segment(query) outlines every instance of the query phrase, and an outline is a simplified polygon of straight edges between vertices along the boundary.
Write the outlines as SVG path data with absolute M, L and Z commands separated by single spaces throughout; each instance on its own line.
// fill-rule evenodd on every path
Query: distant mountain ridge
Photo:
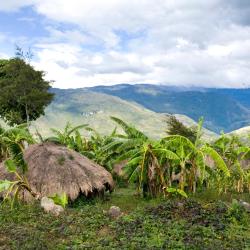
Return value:
M 186 115 L 196 121 L 202 116 L 204 117 L 205 127 L 217 133 L 221 131 L 228 132 L 250 125 L 250 89 L 227 89 L 180 87 L 159 85 L 141 84 L 129 85 L 131 84 L 119 84 L 121 85 L 105 86 L 99 86 L 88 88 L 87 89 L 95 92 L 104 93 L 119 97 L 122 99 L 140 104 L 146 108 L 159 113 L 169 113 Z
M 101 133 L 106 134 L 113 130 L 116 124 L 110 120 L 110 116 L 116 116 L 140 129 L 152 138 L 159 138 L 165 136 L 166 124 L 166 114 L 170 113 L 175 114 L 180 121 L 189 126 L 195 126 L 200 116 L 204 116 L 205 122 L 205 127 L 211 130 L 203 130 L 208 139 L 217 136 L 212 130 L 219 134 L 220 130 L 238 135 L 244 139 L 250 132 L 250 114 L 250 89 L 244 89 L 240 90 L 232 89 L 214 89 L 169 87 L 160 85 L 135 85 L 124 84 L 112 86 L 99 86 L 90 88 L 72 89 L 52 89 L 51 91 L 55 93 L 55 100 L 45 109 L 45 116 L 40 118 L 32 124 L 45 136 L 51 134 L 50 128 L 62 129 L 68 121 L 75 125 L 86 123 Z
M 151 110 L 147 109 L 141 105 L 134 102 L 129 102 L 118 97 L 102 93 L 95 92 L 85 89 L 51 89 L 55 94 L 55 100 L 45 109 L 45 116 L 40 117 L 37 121 L 33 122 L 33 131 L 38 130 L 42 135 L 47 136 L 51 135 L 51 128 L 63 129 L 67 122 L 69 122 L 73 125 L 86 124 L 95 129 L 102 134 L 106 134 L 111 133 L 113 129 L 117 126 L 110 118 L 110 116 L 115 116 L 122 119 L 127 123 L 134 126 L 142 131 L 151 138 L 161 138 L 165 136 L 167 127 L 166 120 L 166 114 L 161 113 L 157 113 Z M 176 114 L 176 117 L 187 126 L 196 126 L 197 124 L 194 120 L 184 115 Z M 214 138 L 216 134 L 208 130 L 204 129 L 204 139 Z

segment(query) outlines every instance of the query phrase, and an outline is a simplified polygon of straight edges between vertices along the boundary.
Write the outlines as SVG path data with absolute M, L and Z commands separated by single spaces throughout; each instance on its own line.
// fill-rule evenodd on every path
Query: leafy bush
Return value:
M 54 202 L 54 203 L 63 207 L 64 208 L 67 206 L 68 202 L 68 198 L 66 194 L 67 193 L 61 193 L 63 194 L 58 195 L 60 194 L 53 194 L 55 195 L 48 197 L 51 198 Z

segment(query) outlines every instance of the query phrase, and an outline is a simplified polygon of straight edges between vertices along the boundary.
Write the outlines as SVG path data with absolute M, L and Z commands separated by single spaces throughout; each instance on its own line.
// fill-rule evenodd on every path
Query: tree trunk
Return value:
M 27 105 L 26 103 L 25 106 L 26 117 L 27 127 L 29 131 L 30 125 L 30 119 Z
M 179 185 L 180 189 L 184 191 L 185 183 L 185 163 L 181 163 L 181 168 L 180 177 L 180 181 Z

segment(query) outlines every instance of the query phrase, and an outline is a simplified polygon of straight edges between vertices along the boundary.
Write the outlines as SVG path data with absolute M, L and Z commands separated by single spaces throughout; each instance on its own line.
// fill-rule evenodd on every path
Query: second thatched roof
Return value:
M 51 143 L 44 143 L 40 144 L 36 144 L 29 147 L 24 154 L 25 161 L 27 162 L 28 166 L 27 178 L 32 190 L 37 193 L 42 197 L 57 194 L 66 193 L 69 199 L 73 201 L 81 194 L 88 196 L 103 192 L 106 190 L 112 191 L 114 184 L 111 174 L 104 168 L 78 153 L 65 147 Z M 9 179 L 14 177 L 7 173 L 2 163 L 0 166 L 0 179 Z M 26 200 L 28 199 L 28 195 L 26 195 Z

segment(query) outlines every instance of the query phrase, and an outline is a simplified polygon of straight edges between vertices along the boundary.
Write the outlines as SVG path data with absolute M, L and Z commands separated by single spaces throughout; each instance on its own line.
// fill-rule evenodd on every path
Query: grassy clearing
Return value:
M 21 205 L 10 211 L 9 207 L 1 206 L 0 211 L 0 249 L 122 249 L 238 249 L 250 249 L 250 230 L 249 226 L 250 216 L 238 207 L 228 208 L 225 202 L 210 200 L 206 194 L 201 195 L 185 200 L 176 199 L 164 201 L 159 199 L 147 200 L 138 197 L 133 194 L 133 189 L 117 189 L 112 195 L 108 195 L 103 199 L 98 199 L 87 201 L 79 200 L 65 211 L 59 218 L 44 213 L 38 205 Z M 103 210 L 107 210 L 112 205 L 119 206 L 124 213 L 122 217 L 116 220 L 112 220 L 106 216 Z M 224 197 L 223 200 L 231 201 Z

